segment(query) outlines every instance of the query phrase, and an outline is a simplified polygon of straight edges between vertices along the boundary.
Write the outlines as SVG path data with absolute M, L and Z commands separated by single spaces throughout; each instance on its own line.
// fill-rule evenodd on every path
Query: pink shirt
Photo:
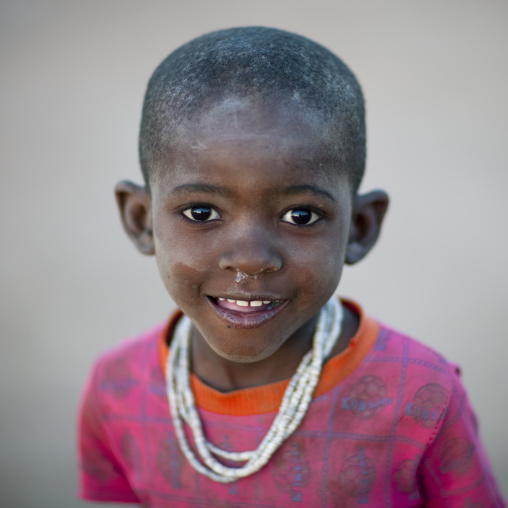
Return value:
M 176 313 L 165 327 L 159 326 L 140 337 L 123 343 L 97 361 L 85 389 L 80 413 L 79 438 L 81 497 L 88 500 L 138 503 L 151 507 L 184 507 L 211 506 L 280 508 L 294 506 L 317 507 L 444 507 L 483 508 L 504 506 L 477 432 L 476 420 L 458 376 L 458 370 L 430 348 L 362 315 L 360 307 L 353 306 L 361 317 L 359 330 L 347 350 L 327 362 L 309 410 L 301 425 L 259 473 L 230 484 L 217 483 L 196 472 L 181 453 L 174 433 L 165 390 L 164 365 L 168 339 L 180 314 Z M 206 434 L 211 442 L 224 448 L 237 451 L 255 448 L 270 427 L 288 381 L 225 394 L 215 391 L 193 376 L 192 385 Z

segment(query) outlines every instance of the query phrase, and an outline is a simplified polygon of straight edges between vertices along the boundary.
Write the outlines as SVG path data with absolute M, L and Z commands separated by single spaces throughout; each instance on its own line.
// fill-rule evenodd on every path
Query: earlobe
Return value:
M 146 187 L 137 185 L 129 181 L 120 181 L 115 188 L 115 193 L 124 229 L 129 237 L 133 242 L 141 253 L 152 256 L 155 252 L 152 227 L 151 200 Z
M 388 195 L 384 191 L 376 190 L 368 193 L 356 196 L 353 206 L 352 217 L 348 246 L 346 250 L 345 263 L 351 265 L 356 263 L 365 257 L 375 244 L 379 236 L 383 220 L 388 207 L 389 201 Z

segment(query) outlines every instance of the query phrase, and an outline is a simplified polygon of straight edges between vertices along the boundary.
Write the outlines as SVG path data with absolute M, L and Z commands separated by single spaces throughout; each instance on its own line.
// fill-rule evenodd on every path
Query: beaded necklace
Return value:
M 213 480 L 222 483 L 228 483 L 253 474 L 264 466 L 275 452 L 296 429 L 306 414 L 321 373 L 323 362 L 329 355 L 337 341 L 341 331 L 343 315 L 342 305 L 333 296 L 321 310 L 313 338 L 313 348 L 302 359 L 295 373 L 286 388 L 280 408 L 269 430 L 256 450 L 240 452 L 231 452 L 216 447 L 205 438 L 200 417 L 197 410 L 193 393 L 190 385 L 189 348 L 192 322 L 185 315 L 181 318 L 175 331 L 168 359 L 166 380 L 169 403 L 175 431 L 181 450 L 195 470 Z M 196 456 L 187 441 L 183 426 L 185 420 L 193 434 L 196 449 L 201 461 Z M 246 462 L 242 467 L 228 467 L 219 462 L 213 455 L 237 462 Z

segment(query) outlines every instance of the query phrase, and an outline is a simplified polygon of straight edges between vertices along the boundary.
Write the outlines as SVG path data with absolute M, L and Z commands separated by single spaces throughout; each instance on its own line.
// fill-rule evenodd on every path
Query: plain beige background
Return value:
M 136 148 L 142 98 L 148 77 L 162 58 L 183 42 L 206 31 L 238 25 L 262 24 L 292 30 L 315 39 L 339 54 L 357 74 L 367 98 L 369 144 L 368 175 L 362 188 L 385 187 L 393 199 L 381 241 L 368 259 L 344 274 L 339 293 L 358 299 L 369 313 L 431 345 L 463 366 L 463 378 L 481 422 L 481 432 L 502 489 L 508 494 L 508 383 L 506 325 L 508 277 L 506 267 L 507 230 L 508 58 L 507 2 L 499 0 L 392 1 L 204 0 L 135 1 L 131 0 L 46 1 L 4 0 L 0 2 L 0 139 L 2 153 L 0 284 L 1 297 L 0 410 L 0 506 L 18 508 L 69 508 L 86 506 L 75 498 L 75 422 L 79 393 L 93 359 L 103 350 L 167 317 L 172 305 L 159 280 L 153 259 L 140 256 L 122 233 L 113 199 L 113 184 L 124 176 L 140 182 Z

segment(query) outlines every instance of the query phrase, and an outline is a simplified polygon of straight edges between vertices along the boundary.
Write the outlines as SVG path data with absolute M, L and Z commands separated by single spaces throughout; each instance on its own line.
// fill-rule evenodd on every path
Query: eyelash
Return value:
M 323 218 L 323 215 L 308 207 L 295 207 L 286 211 L 281 217 L 281 221 L 289 224 L 302 227 L 311 226 Z M 221 218 L 220 214 L 214 207 L 202 204 L 204 205 L 193 205 L 181 211 L 181 215 L 188 221 L 196 223 L 202 223 L 213 222 Z M 309 222 L 303 223 L 294 222 L 295 218 L 292 214 L 299 211 L 307 212 L 311 214 Z M 197 209 L 206 209 L 210 211 L 210 216 L 202 220 L 193 217 L 192 213 L 197 211 Z

